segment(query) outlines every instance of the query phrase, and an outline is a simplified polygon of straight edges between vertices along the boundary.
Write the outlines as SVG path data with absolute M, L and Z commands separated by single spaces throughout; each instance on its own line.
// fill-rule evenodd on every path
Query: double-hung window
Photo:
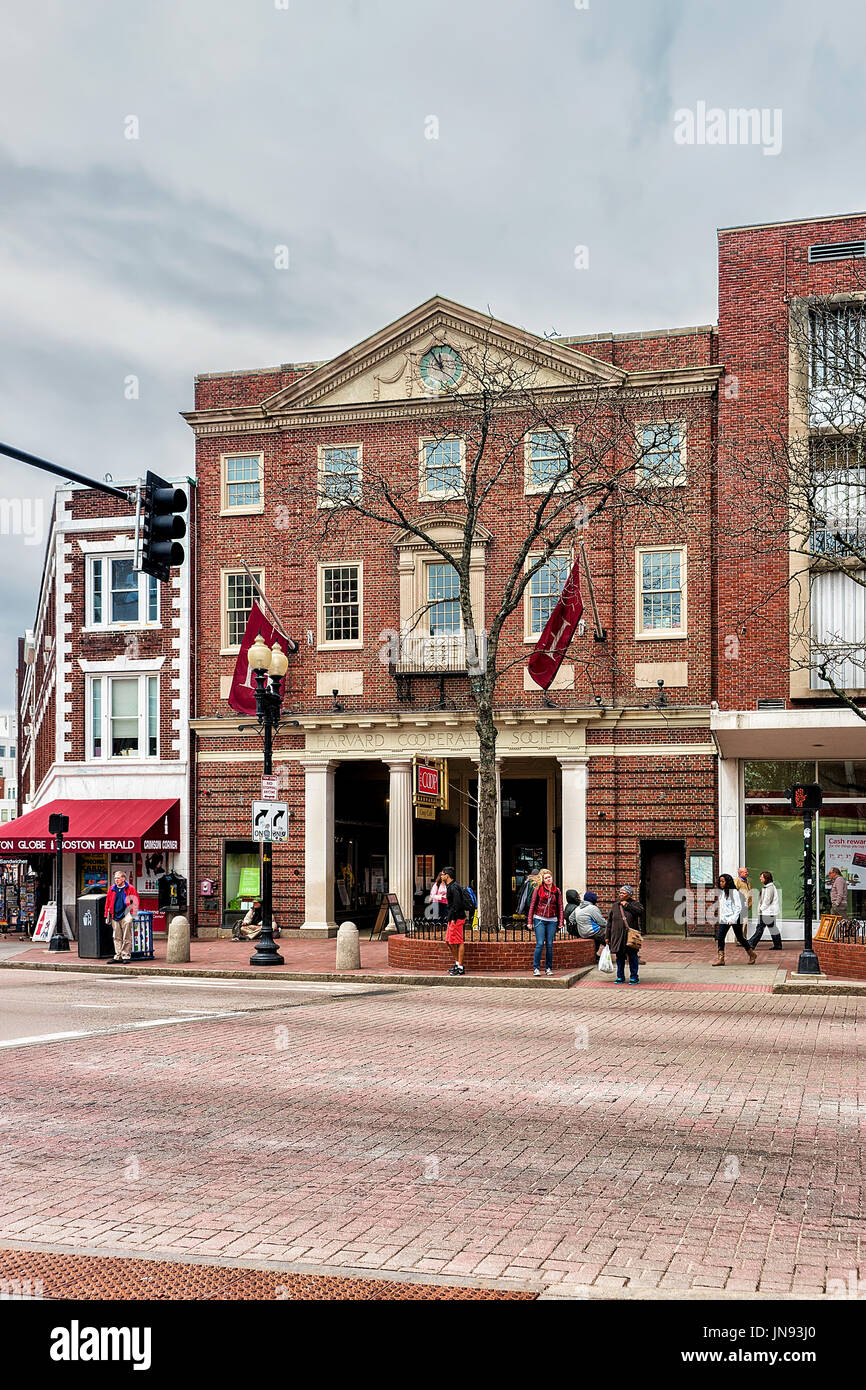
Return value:
M 237 649 L 241 645 L 246 627 L 256 596 L 255 584 L 262 585 L 262 571 L 226 571 L 223 576 L 223 622 L 222 647 L 229 649 Z
M 525 489 L 528 493 L 543 492 L 553 489 L 567 489 L 570 485 L 570 453 L 571 431 L 570 426 L 568 430 L 531 432 L 526 438 L 525 467 Z
M 431 636 L 448 636 L 460 634 L 461 628 L 459 576 L 455 568 L 447 563 L 429 563 L 427 567 L 427 589 L 428 625 Z
M 319 570 L 319 646 L 360 646 L 362 639 L 362 570 L 361 564 L 321 564 Z
M 320 506 L 340 506 L 359 500 L 361 493 L 361 446 L 357 445 L 321 446 L 319 457 L 319 494 L 318 501 Z
M 545 562 L 530 578 L 528 589 L 527 638 L 536 638 L 541 635 L 561 594 L 570 572 L 572 560 L 568 555 L 556 554 L 550 556 Z
M 159 757 L 159 678 L 155 675 L 91 676 L 88 682 L 87 729 L 88 759 L 110 759 L 123 758 L 146 759 Z
M 222 456 L 222 512 L 239 514 L 261 512 L 263 508 L 263 456 L 259 454 L 234 454 Z
M 637 553 L 637 636 L 644 637 L 684 636 L 686 632 L 685 547 L 653 547 L 639 549 Z
M 639 437 L 639 455 L 637 467 L 637 482 L 646 486 L 675 486 L 685 484 L 686 479 L 683 431 L 679 424 L 664 422 L 641 426 Z
M 434 500 L 458 496 L 463 492 L 464 476 L 464 441 L 458 437 L 438 439 L 422 439 L 421 444 L 421 498 Z
M 91 559 L 89 571 L 89 625 L 95 627 L 137 627 L 159 623 L 159 585 L 156 577 L 134 570 L 132 555 L 122 556 L 96 556 Z

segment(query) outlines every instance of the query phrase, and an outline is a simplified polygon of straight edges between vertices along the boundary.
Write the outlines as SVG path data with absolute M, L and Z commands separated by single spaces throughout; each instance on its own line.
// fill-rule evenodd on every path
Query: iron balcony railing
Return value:
M 399 639 L 396 660 L 391 664 L 396 675 L 416 675 L 463 674 L 483 669 L 485 652 L 483 642 L 479 642 L 474 634 L 461 633 L 452 634 L 409 634 Z

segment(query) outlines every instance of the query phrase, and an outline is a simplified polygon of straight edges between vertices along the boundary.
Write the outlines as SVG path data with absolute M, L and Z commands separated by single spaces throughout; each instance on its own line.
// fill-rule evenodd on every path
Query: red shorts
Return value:
M 449 920 L 446 931 L 446 943 L 455 945 L 463 943 L 463 935 L 465 922 L 466 918 L 455 920 Z

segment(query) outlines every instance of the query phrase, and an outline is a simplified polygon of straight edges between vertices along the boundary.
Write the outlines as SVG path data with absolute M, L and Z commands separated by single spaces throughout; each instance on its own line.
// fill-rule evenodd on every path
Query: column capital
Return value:
M 561 767 L 577 769 L 587 767 L 589 760 L 589 755 L 563 754 L 565 755 L 557 755 L 557 760 Z
M 303 768 L 305 772 L 329 772 L 334 770 L 340 765 L 338 760 L 326 758 L 307 757 L 303 757 L 298 760 L 299 765 Z
M 392 771 L 411 771 L 413 764 L 413 759 L 411 755 L 403 755 L 398 757 L 384 758 L 383 760 Z

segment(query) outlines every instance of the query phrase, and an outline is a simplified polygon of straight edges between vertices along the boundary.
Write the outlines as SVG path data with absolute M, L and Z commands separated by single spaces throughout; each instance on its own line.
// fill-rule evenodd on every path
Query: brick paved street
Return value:
M 821 1294 L 830 1280 L 866 1276 L 862 1145 L 866 1081 L 862 1040 L 864 1003 L 855 998 L 795 998 L 751 991 L 576 988 L 570 991 L 404 988 L 227 992 L 227 986 L 126 981 L 9 971 L 0 977 L 5 1014 L 17 989 L 19 1029 L 0 1053 L 3 1097 L 0 1244 L 285 1263 L 302 1269 L 441 1276 L 580 1292 Z M 26 1010 L 56 1009 L 72 987 L 83 1038 L 13 1045 L 27 1034 Z M 184 1018 L 181 1007 L 212 1016 Z

